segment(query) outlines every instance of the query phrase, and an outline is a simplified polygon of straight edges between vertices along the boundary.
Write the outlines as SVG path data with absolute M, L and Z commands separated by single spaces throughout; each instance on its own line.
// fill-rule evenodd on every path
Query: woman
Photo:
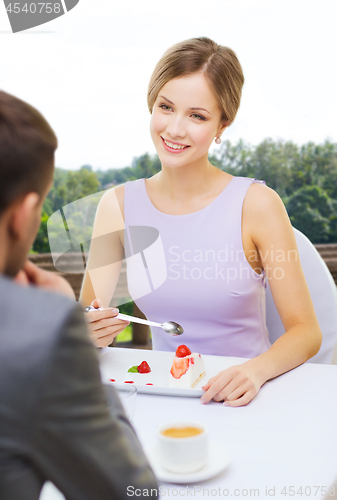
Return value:
M 263 181 L 233 176 L 214 167 L 208 160 L 208 151 L 213 139 L 219 145 L 221 136 L 234 119 L 239 106 L 244 79 L 239 61 L 233 51 L 206 38 L 195 38 L 175 45 L 165 53 L 155 68 L 149 84 L 148 105 L 151 116 L 151 136 L 162 164 L 162 170 L 151 178 L 129 182 L 105 193 L 97 211 L 89 262 L 90 276 L 85 276 L 81 298 L 83 305 L 91 303 L 98 307 L 95 297 L 99 297 L 103 306 L 108 307 L 116 285 L 125 246 L 126 257 L 133 256 L 130 229 L 139 226 L 153 227 L 157 231 L 157 272 L 151 274 L 151 255 L 138 245 L 138 266 L 135 272 L 136 250 L 132 266 L 128 264 L 128 280 L 130 293 L 146 316 L 153 321 L 174 320 L 184 326 L 184 340 L 166 335 L 156 329 L 152 332 L 154 349 L 173 350 L 182 341 L 196 352 L 251 358 L 242 364 L 224 370 L 206 383 L 201 401 L 206 403 L 212 399 L 231 406 L 242 406 L 252 400 L 265 382 L 303 363 L 318 352 L 321 342 L 321 334 L 299 259 L 293 230 L 284 206 L 276 192 L 266 186 Z M 98 346 L 107 346 L 127 323 L 113 318 L 116 312 L 107 309 L 89 313 L 88 318 L 93 338 Z M 266 276 L 285 329 L 284 335 L 271 346 L 265 322 L 265 300 L 264 289 Z M 165 273 L 158 267 L 160 248 L 165 256 Z M 98 244 L 100 236 L 109 235 L 110 240 L 104 249 Z M 95 264 L 105 261 L 114 263 L 95 269 Z M 108 253 L 113 249 L 113 258 L 102 255 L 103 250 Z M 163 274 L 157 285 L 151 279 Z M 124 241 L 124 220 L 128 239 Z

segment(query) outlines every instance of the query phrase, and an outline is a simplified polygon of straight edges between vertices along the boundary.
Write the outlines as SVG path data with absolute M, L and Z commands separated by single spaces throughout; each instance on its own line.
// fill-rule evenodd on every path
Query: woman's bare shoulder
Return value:
M 243 214 L 250 234 L 255 244 L 270 232 L 275 235 L 279 232 L 285 234 L 290 233 L 291 223 L 284 204 L 281 198 L 277 192 L 271 188 L 261 183 L 253 183 L 249 188 L 246 195 L 243 206 Z
M 249 188 L 246 195 L 244 202 L 244 207 L 248 213 L 255 216 L 260 215 L 267 215 L 268 210 L 280 210 L 284 211 L 285 207 L 282 200 L 276 191 L 262 183 L 253 183 Z
M 116 186 L 107 190 L 102 197 L 99 204 L 99 208 L 98 213 L 104 215 L 107 209 L 111 213 L 120 213 L 124 220 L 124 190 L 125 184 L 120 185 Z
M 120 185 L 109 189 L 104 193 L 99 202 L 96 212 L 93 233 L 95 237 L 109 233 L 121 231 L 124 229 L 124 185 Z

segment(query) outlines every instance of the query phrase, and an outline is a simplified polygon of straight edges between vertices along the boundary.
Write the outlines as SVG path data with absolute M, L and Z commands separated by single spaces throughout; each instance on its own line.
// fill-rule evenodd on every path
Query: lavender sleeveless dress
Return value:
M 175 351 L 178 345 L 185 344 L 195 353 L 252 358 L 264 352 L 271 346 L 266 325 L 265 296 L 265 273 L 259 274 L 252 269 L 243 252 L 241 229 L 242 207 L 247 190 L 253 182 L 265 182 L 243 177 L 233 177 L 224 190 L 205 208 L 187 215 L 171 215 L 160 212 L 152 203 L 147 193 L 144 179 L 127 182 L 125 186 L 124 216 L 125 220 L 125 254 L 127 266 L 127 279 L 130 296 L 148 319 L 161 323 L 170 320 L 179 323 L 185 330 L 181 336 L 173 337 L 157 327 L 151 327 L 153 350 Z

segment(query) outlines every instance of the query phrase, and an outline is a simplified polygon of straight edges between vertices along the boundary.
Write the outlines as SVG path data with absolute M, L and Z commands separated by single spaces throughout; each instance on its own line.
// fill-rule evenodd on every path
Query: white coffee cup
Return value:
M 171 472 L 185 474 L 195 472 L 201 469 L 206 465 L 208 458 L 208 447 L 209 441 L 208 430 L 203 424 L 190 421 L 177 421 L 161 425 L 158 430 L 157 439 L 157 453 L 162 466 L 167 470 Z

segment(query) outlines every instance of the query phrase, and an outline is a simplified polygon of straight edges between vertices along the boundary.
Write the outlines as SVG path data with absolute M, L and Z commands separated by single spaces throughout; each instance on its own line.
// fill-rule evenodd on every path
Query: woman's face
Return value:
M 209 147 L 217 134 L 223 131 L 220 124 L 221 113 L 213 92 L 205 78 L 202 74 L 193 74 L 170 80 L 161 89 L 153 107 L 150 125 L 151 136 L 162 164 L 166 166 L 175 167 L 184 165 L 195 161 L 203 157 L 207 159 Z

